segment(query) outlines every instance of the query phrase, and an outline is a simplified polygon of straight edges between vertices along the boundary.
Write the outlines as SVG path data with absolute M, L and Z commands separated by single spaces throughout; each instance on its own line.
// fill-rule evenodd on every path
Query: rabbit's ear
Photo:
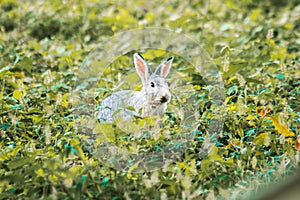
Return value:
M 172 63 L 174 57 L 172 56 L 159 65 L 155 71 L 155 75 L 156 74 L 160 76 L 165 78 L 168 74 L 171 67 Z
M 141 79 L 143 83 L 148 80 L 148 79 L 151 74 L 152 73 L 150 68 L 148 66 L 144 59 L 140 54 L 136 53 L 135 53 L 133 57 L 134 59 L 134 64 L 137 72 Z

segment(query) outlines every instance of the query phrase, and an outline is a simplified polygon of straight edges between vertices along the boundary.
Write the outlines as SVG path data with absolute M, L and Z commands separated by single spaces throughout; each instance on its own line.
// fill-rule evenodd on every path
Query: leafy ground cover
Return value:
M 280 182 L 293 173 L 299 167 L 300 80 L 300 1 L 259 1 L 253 0 L 233 1 L 149 1 L 71 1 L 25 1 L 1 0 L 0 25 L 0 186 L 0 199 L 174 199 L 232 199 L 251 198 L 269 186 Z M 183 80 L 191 83 L 198 100 L 199 119 L 195 122 L 198 126 L 196 135 L 190 146 L 176 161 L 168 163 L 161 169 L 150 172 L 140 173 L 132 173 L 134 166 L 125 171 L 116 170 L 104 164 L 92 154 L 85 143 L 86 135 L 80 134 L 74 126 L 74 108 L 70 100 L 71 92 L 76 84 L 84 60 L 91 50 L 100 46 L 103 42 L 118 32 L 142 27 L 165 27 L 187 35 L 198 41 L 207 51 L 222 74 L 226 96 L 224 100 L 226 111 L 223 129 L 209 154 L 204 157 L 198 156 L 202 153 L 203 140 L 207 135 L 214 103 L 209 95 L 210 86 L 204 84 L 201 76 L 193 73 L 184 58 L 177 56 L 174 62 L 174 70 L 183 75 Z M 132 51 L 116 60 L 113 64 L 110 79 L 99 83 L 99 95 L 90 100 L 98 104 L 118 83 L 120 73 L 132 70 L 131 57 Z M 175 130 L 181 118 L 170 114 L 176 107 L 176 101 L 169 109 L 170 113 L 165 116 L 165 131 Z M 146 149 L 155 151 L 158 143 L 165 144 L 164 138 L 157 138 L 147 141 L 137 141 L 139 145 Z M 162 60 L 156 56 L 166 57 L 173 52 L 152 51 L 144 53 L 153 63 Z M 122 140 L 125 146 L 130 146 L 131 140 Z M 122 70 L 116 67 L 123 66 Z

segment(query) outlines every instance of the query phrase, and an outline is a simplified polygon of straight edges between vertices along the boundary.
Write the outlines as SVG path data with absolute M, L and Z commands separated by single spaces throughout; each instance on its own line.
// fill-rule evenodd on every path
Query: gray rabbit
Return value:
M 111 122 L 115 119 L 120 117 L 123 120 L 127 120 L 133 117 L 134 115 L 142 117 L 151 116 L 162 116 L 165 111 L 170 100 L 171 96 L 166 79 L 172 64 L 173 58 L 172 56 L 160 64 L 156 69 L 154 73 L 140 54 L 136 53 L 133 56 L 134 63 L 137 73 L 141 79 L 142 83 L 142 90 L 140 91 L 123 90 L 115 93 L 103 100 L 103 102 L 101 103 L 97 118 L 101 122 L 106 121 Z

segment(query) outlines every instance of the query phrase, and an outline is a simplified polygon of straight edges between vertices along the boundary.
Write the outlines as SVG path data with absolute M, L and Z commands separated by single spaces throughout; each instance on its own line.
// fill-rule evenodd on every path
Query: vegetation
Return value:
M 67 0 L 33 1 L 0 0 L 0 177 L 0 199 L 202 199 L 232 199 L 251 198 L 295 172 L 299 165 L 300 89 L 300 1 L 258 0 L 162 1 L 121 0 L 114 2 L 106 0 L 72 1 Z M 199 46 L 207 51 L 221 76 L 216 85 L 208 81 L 205 73 L 198 72 L 188 58 L 167 49 L 140 49 L 141 53 L 155 65 L 172 54 L 175 58 L 169 80 L 173 97 L 166 113 L 159 125 L 160 130 L 145 136 L 148 130 L 156 126 L 153 118 L 136 118 L 129 123 L 101 124 L 96 122 L 95 115 L 100 102 L 114 91 L 123 88 L 140 89 L 140 83 L 133 69 L 132 54 L 140 50 L 135 47 L 112 61 L 109 66 L 102 66 L 96 55 L 101 48 L 122 49 L 122 47 L 106 45 L 121 32 L 146 27 L 163 27 L 199 42 Z M 110 151 L 109 147 L 121 147 L 131 154 L 138 152 L 153 152 L 143 163 L 150 164 L 146 170 L 139 171 L 141 162 L 130 163 L 129 157 L 119 158 Z M 159 154 L 167 155 L 166 149 L 177 150 L 176 158 L 161 160 L 160 165 L 151 161 Z M 109 158 L 118 158 L 122 165 L 117 167 L 108 163 Z M 187 121 L 181 110 L 194 114 L 192 120 Z M 73 99 L 73 94 L 79 88 L 80 101 Z M 220 108 L 218 123 L 213 123 Z M 133 134 L 143 128 L 142 136 Z M 99 67 L 98 72 L 93 74 L 94 67 Z M 92 106 L 82 108 L 79 103 Z M 211 134 L 211 127 L 218 131 Z M 193 104 L 192 108 L 181 105 Z M 175 141 L 189 141 L 181 144 Z M 187 50 L 191 46 L 181 46 Z M 88 65 L 90 71 L 84 71 Z M 214 125 L 220 125 L 220 131 Z

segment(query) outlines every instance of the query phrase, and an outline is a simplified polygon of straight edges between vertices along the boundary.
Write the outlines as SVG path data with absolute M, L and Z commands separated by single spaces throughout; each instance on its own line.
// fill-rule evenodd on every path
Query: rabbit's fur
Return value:
M 129 119 L 135 115 L 143 117 L 150 116 L 162 116 L 165 111 L 168 104 L 171 98 L 171 96 L 166 79 L 165 79 L 168 74 L 172 64 L 173 58 L 172 56 L 160 64 L 156 69 L 154 73 L 140 54 L 136 53 L 133 56 L 134 63 L 137 73 L 140 77 L 142 82 L 142 91 L 137 91 L 125 90 L 114 93 L 103 101 L 100 106 L 97 119 L 101 122 L 106 121 L 112 122 L 116 118 L 120 117 L 124 120 Z

